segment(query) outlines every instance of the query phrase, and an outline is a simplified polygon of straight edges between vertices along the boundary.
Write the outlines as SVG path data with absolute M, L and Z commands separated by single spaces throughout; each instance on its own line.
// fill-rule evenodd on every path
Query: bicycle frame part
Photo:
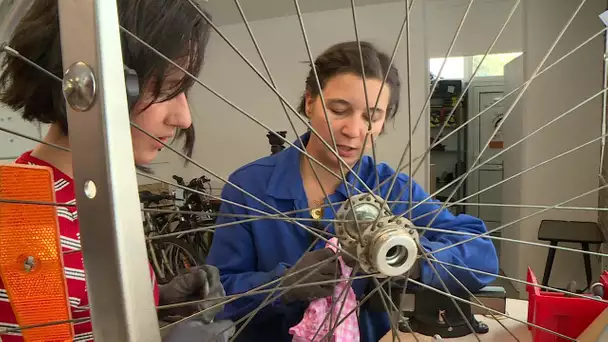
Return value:
M 154 302 L 139 204 L 125 85 L 116 0 L 58 0 L 63 66 L 65 71 L 63 79 L 73 163 L 75 190 L 81 230 L 81 239 L 95 342 L 114 342 L 133 341 L 160 342 L 160 332 Z

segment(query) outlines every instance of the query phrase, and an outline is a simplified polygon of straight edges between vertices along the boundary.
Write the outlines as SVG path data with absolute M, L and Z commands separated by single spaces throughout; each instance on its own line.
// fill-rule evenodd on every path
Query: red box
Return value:
M 532 284 L 539 284 L 532 270 L 528 267 L 527 281 L 531 284 L 526 285 L 526 289 L 529 295 L 528 316 L 528 322 L 557 333 L 576 339 L 595 319 L 601 313 L 608 307 L 608 303 L 580 297 L 570 297 L 560 292 L 541 291 L 541 288 L 531 285 Z M 538 328 L 527 326 L 532 334 L 534 342 L 560 342 L 569 340 Z M 608 272 L 605 270 L 599 280 L 605 287 L 604 300 L 608 295 Z M 583 296 L 590 297 L 590 293 Z

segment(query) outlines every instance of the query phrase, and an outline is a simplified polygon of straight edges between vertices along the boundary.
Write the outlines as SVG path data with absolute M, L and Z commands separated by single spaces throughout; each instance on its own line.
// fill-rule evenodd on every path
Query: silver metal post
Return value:
M 603 88 L 606 88 L 608 85 L 608 33 L 604 33 L 604 52 L 603 75 Z M 604 92 L 602 96 L 601 125 L 601 134 L 605 135 L 607 127 L 606 126 L 606 119 L 607 121 L 606 113 L 608 101 L 608 95 Z M 605 155 L 606 137 L 603 137 L 601 141 L 601 150 L 599 170 L 600 174 L 601 174 L 603 170 L 603 166 Z M 608 19 L 608 11 L 605 11 L 600 17 L 603 21 Z M 604 21 L 605 25 L 608 26 L 608 21 Z
M 73 156 L 73 167 L 85 267 L 95 341 L 139 341 L 151 342 L 160 341 L 160 333 L 154 304 L 150 271 L 148 266 L 138 196 L 125 87 L 116 0 L 58 0 L 64 71 L 64 92 L 67 101 L 70 143 Z
M 605 177 L 608 170 L 606 170 L 606 138 L 605 136 L 607 128 L 607 114 L 608 96 L 605 91 L 602 95 L 601 122 L 601 133 L 602 135 L 600 153 L 599 174 Z M 604 52 L 603 75 L 603 90 L 608 86 L 608 32 L 604 32 Z M 606 239 L 608 236 L 608 215 L 601 211 L 598 214 L 598 224 Z M 598 193 L 598 207 L 601 208 L 606 206 L 608 199 L 608 193 L 605 188 Z M 604 11 L 600 16 L 600 18 L 607 27 L 608 25 L 608 11 Z M 608 249 L 608 246 L 605 241 L 601 246 L 601 251 L 606 253 Z M 602 267 L 608 266 L 606 258 L 601 258 Z M 600 179 L 600 186 L 604 185 Z

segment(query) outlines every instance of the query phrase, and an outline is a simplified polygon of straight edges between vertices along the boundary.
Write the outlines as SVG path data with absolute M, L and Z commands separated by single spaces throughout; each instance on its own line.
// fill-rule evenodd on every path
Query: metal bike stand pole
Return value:
M 608 102 L 608 96 L 605 91 L 602 95 L 601 126 L 601 132 L 603 137 L 601 140 L 601 152 L 599 169 L 600 175 L 603 170 L 603 164 L 605 156 L 606 138 L 604 135 L 606 133 L 607 125 L 606 127 L 607 121 L 606 113 Z M 604 32 L 604 52 L 603 75 L 603 89 L 608 86 L 608 32 Z M 608 26 L 608 11 L 604 11 L 600 16 L 600 18 L 603 22 L 605 26 Z
M 602 136 L 600 148 L 600 153 L 599 174 L 606 178 L 608 170 L 608 167 L 606 157 L 606 143 L 607 117 L 608 95 L 605 91 L 602 95 L 601 122 L 601 132 Z M 602 89 L 605 89 L 608 85 L 608 32 L 604 32 L 603 36 L 604 38 L 603 81 Z M 608 214 L 602 211 L 598 212 L 598 224 L 605 237 L 608 237 Z M 608 203 L 608 191 L 605 189 L 601 189 L 598 194 L 598 207 L 605 207 Z M 605 26 L 608 26 L 608 10 L 599 15 Z M 608 253 L 608 246 L 605 241 L 601 246 L 601 251 L 604 253 Z M 603 268 L 608 267 L 608 260 L 603 256 L 601 262 Z M 601 178 L 598 186 L 604 186 L 603 181 Z
M 147 261 L 144 236 L 140 213 L 125 86 L 116 0 L 58 0 L 63 64 L 65 70 L 63 91 L 66 99 L 77 205 L 79 215 L 81 239 L 95 342 L 120 342 L 124 341 L 151 342 L 160 341 L 160 333 L 153 298 L 151 277 Z

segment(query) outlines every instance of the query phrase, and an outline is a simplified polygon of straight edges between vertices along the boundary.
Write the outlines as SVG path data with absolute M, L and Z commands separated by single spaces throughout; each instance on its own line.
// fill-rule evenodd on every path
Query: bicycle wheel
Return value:
M 171 281 L 173 277 L 184 272 L 193 267 L 198 266 L 203 264 L 203 260 L 201 260 L 195 248 L 187 242 L 175 237 L 170 237 L 154 241 L 149 245 L 150 257 L 153 265 L 158 265 L 162 271 L 157 273 L 157 277 L 159 284 L 165 284 Z
M 215 43 L 203 75 L 189 75 L 202 89 L 205 104 L 217 104 L 217 98 L 231 108 L 224 121 L 214 118 L 214 125 L 201 129 L 210 147 L 232 134 L 237 149 L 260 157 L 268 153 L 262 138 L 258 150 L 247 135 L 234 134 L 235 113 L 270 132 L 272 126 L 289 125 L 297 138 L 307 129 L 311 136 L 322 136 L 288 100 L 292 94 L 278 90 L 303 64 L 313 67 L 313 81 L 321 83 L 315 67 L 315 51 L 331 41 L 354 40 L 360 48 L 364 35 L 390 50 L 390 65 L 397 64 L 403 77 L 401 116 L 397 130 L 371 142 L 373 164 L 387 159 L 392 168 L 430 188 L 429 175 L 431 152 L 466 129 L 477 132 L 474 149 L 466 149 L 466 168 L 459 162 L 454 175 L 416 202 L 412 198 L 412 185 L 395 190 L 396 175 L 369 186 L 343 158 L 334 139 L 319 137 L 341 166 L 334 170 L 311 156 L 300 141 L 281 139 L 307 163 L 343 182 L 347 200 L 332 202 L 320 181 L 331 230 L 316 225 L 318 220 L 296 214 L 314 211 L 321 206 L 284 209 L 278 200 L 269 204 L 226 177 L 228 173 L 244 164 L 235 157 L 224 163 L 197 161 L 157 138 L 162 147 L 235 190 L 247 200 L 237 204 L 256 214 L 235 213 L 236 221 L 282 221 L 311 240 L 303 249 L 312 251 L 319 242 L 332 246 L 331 238 L 339 239 L 333 246 L 356 262 L 357 270 L 366 271 L 346 280 L 346 290 L 358 279 L 368 279 L 371 290 L 357 299 L 355 309 L 337 309 L 337 321 L 329 313 L 322 319 L 331 325 L 324 331 L 318 329 L 313 340 L 331 337 L 347 318 L 358 313 L 376 294 L 387 317 L 386 338 L 423 340 L 419 334 L 470 335 L 480 341 L 486 332 L 471 316 L 475 307 L 488 316 L 480 319 L 513 340 L 530 340 L 533 336 L 576 340 L 576 331 L 507 309 L 492 306 L 464 284 L 473 277 L 491 277 L 515 288 L 515 297 L 542 296 L 538 289 L 559 293 L 589 309 L 567 317 L 580 323 L 582 313 L 604 308 L 608 300 L 563 289 L 567 278 L 581 278 L 583 269 L 562 254 L 560 279 L 540 285 L 527 267 L 540 274 L 546 254 L 567 252 L 592 257 L 597 267 L 606 254 L 600 251 L 538 242 L 541 219 L 566 222 L 585 221 L 593 223 L 606 212 L 606 82 L 599 71 L 604 57 L 605 26 L 597 17 L 607 9 L 600 1 L 533 0 L 495 2 L 467 0 L 453 6 L 439 1 L 408 1 L 362 7 L 353 1 L 332 11 L 294 1 L 292 18 L 253 24 L 244 13 L 257 13 L 253 5 L 246 10 L 234 0 L 243 26 L 213 25 Z M 84 180 L 95 179 L 98 191 L 135 192 L 135 172 L 109 139 L 120 137 L 121 131 L 104 132 L 102 123 L 91 124 L 70 106 L 68 116 L 81 132 L 71 148 L 73 155 L 84 163 L 75 165 L 74 173 Z M 483 61 L 490 55 L 515 17 L 526 34 L 520 46 L 524 53 L 517 65 L 524 71 L 519 76 L 506 80 L 498 98 L 484 108 L 450 128 L 459 106 L 473 91 L 471 82 L 485 72 Z M 93 245 L 102 227 L 112 227 L 104 241 L 119 241 L 111 243 L 114 259 L 143 266 L 143 256 L 126 261 L 128 238 L 137 246 L 145 237 L 126 234 L 131 229 L 121 219 L 137 213 L 134 206 L 110 196 L 92 196 L 79 190 L 79 203 L 105 203 L 94 207 L 82 205 L 83 241 Z M 475 45 L 467 52 L 480 57 L 471 69 L 458 96 L 449 96 L 451 110 L 439 110 L 444 119 L 433 129 L 432 100 L 450 56 L 459 55 L 457 42 L 466 32 Z M 284 275 L 243 292 L 228 294 L 223 301 L 226 305 L 243 298 L 252 298 L 252 309 L 235 320 L 235 340 L 262 311 L 276 303 L 278 298 L 300 285 L 284 286 Z M 440 214 L 460 206 L 459 212 L 500 211 L 501 220 L 487 221 L 484 232 L 448 229 L 435 222 Z M 454 251 L 479 241 L 500 246 L 500 271 L 464 266 Z M 131 277 L 104 260 L 103 251 L 83 248 L 92 280 L 90 296 L 101 298 L 110 292 L 101 286 L 104 274 L 112 279 Z M 122 68 L 99 68 L 98 60 L 78 53 L 85 48 L 78 43 L 78 49 L 68 44 L 63 52 L 66 60 L 84 60 L 95 67 L 103 81 L 96 89 L 112 90 L 111 84 L 122 84 Z M 434 39 L 451 37 L 435 79 L 429 84 L 426 54 L 437 56 L 437 46 L 426 49 L 425 32 L 440 27 Z M 96 23 L 118 38 L 118 31 L 137 41 L 137 36 L 116 26 L 115 7 L 96 0 L 97 8 L 108 8 L 89 17 L 106 19 L 83 21 L 82 26 Z M 148 238 L 155 244 L 161 239 L 213 229 L 217 232 L 229 225 L 220 224 Z M 94 326 L 102 332 L 119 329 L 118 334 L 128 341 L 128 328 L 106 325 L 101 318 Z M 259 84 L 243 80 L 242 89 L 234 83 L 252 70 L 267 92 L 257 92 Z M 93 147 L 100 150 L 98 163 L 108 167 L 101 171 L 85 162 Z M 278 103 L 268 100 L 252 105 L 255 116 L 231 98 L 249 102 L 258 98 L 279 98 Z M 441 9 L 436 20 L 458 19 L 444 30 L 424 11 Z M 481 176 L 494 164 L 505 176 L 491 182 Z M 62 40 L 82 42 L 83 33 L 64 29 Z M 402 299 L 418 296 L 415 304 L 392 300 L 395 287 L 400 284 Z M 443 234 L 435 248 L 421 246 L 425 236 Z M 86 51 L 101 53 L 108 42 L 91 40 Z M 130 307 L 132 315 L 120 315 L 150 337 L 145 324 L 131 321 L 137 311 Z M 73 3 L 62 12 L 62 19 L 70 22 L 79 5 Z M 489 193 L 502 188 L 504 203 L 488 202 Z M 425 207 L 437 196 L 443 197 L 424 215 L 414 215 L 415 209 Z M 413 264 L 424 264 L 423 278 L 409 277 Z M 110 115 L 97 107 L 83 111 L 109 121 Z M 139 176 L 183 188 L 164 178 L 138 172 Z M 183 255 L 196 256 L 195 251 L 178 239 Z M 490 114 L 502 116 L 484 131 Z M 162 58 L 157 49 L 140 41 L 142 47 Z M 28 59 L 5 46 L 4 51 L 15 58 Z M 95 316 L 108 317 L 109 313 L 91 306 Z M 125 293 L 136 293 L 134 289 L 123 289 L 119 302 L 127 301 Z M 191 10 L 212 21 L 194 3 Z M 118 182 L 108 174 L 124 176 L 128 181 Z M 530 300 L 528 313 L 540 309 Z M 209 6 L 225 12 L 225 8 L 210 1 Z M 465 24 L 474 19 L 479 27 L 472 29 Z M 25 136 L 0 126 L 4 133 Z M 318 262 L 305 271 L 314 275 Z M 137 293 L 137 303 L 146 303 L 144 296 Z M 259 58 L 263 70 L 249 59 Z M 593 243 L 602 244 L 606 241 L 601 235 Z M 285 116 L 271 116 L 278 108 Z M 500 46 L 501 52 L 510 52 L 511 47 Z M 322 100 L 323 112 L 327 112 L 326 98 Z M 453 93 L 451 84 L 441 91 Z M 429 323 L 430 329 L 412 324 Z M 222 197 L 199 193 L 226 202 Z M 102 96 L 101 103 L 114 103 Z M 444 149 L 445 155 L 456 152 Z M 388 74 L 381 80 L 384 87 Z
M 202 228 L 206 226 L 199 226 L 195 221 L 192 222 L 182 222 L 174 229 L 175 237 L 183 241 L 191 247 L 193 251 L 196 251 L 196 255 L 199 260 L 204 263 L 209 252 L 212 232 L 206 231 L 192 231 L 193 229 Z M 201 215 L 205 215 L 202 212 Z M 185 232 L 182 234 L 179 232 Z M 211 226 L 213 225 L 206 225 Z

